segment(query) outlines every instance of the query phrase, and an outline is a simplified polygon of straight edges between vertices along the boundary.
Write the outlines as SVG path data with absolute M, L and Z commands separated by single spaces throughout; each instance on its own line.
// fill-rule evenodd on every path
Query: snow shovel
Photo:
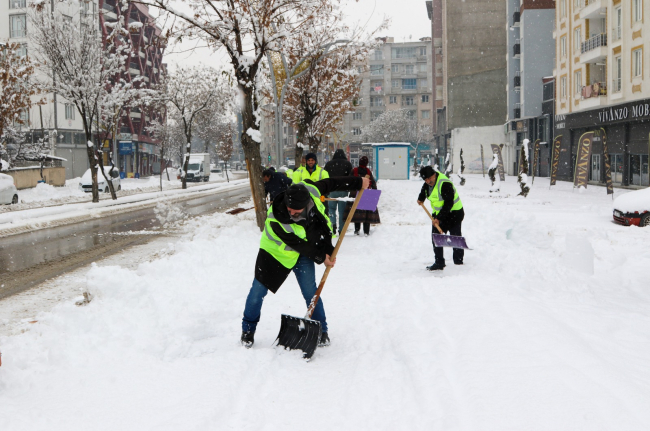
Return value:
M 233 215 L 239 214 L 239 213 L 247 211 L 252 209 L 255 207 L 251 207 L 249 208 L 236 208 L 232 210 L 227 211 L 226 214 Z
M 464 237 L 460 236 L 449 235 L 445 235 L 444 233 L 438 225 L 435 225 L 439 232 L 439 234 L 432 233 L 433 244 L 437 247 L 446 247 L 459 248 L 471 250 L 467 245 Z M 423 204 L 420 204 L 425 212 L 431 220 L 432 222 L 435 220 Z
M 283 314 L 281 317 L 281 327 L 278 336 L 276 340 L 278 345 L 290 350 L 299 349 L 304 352 L 303 358 L 309 360 L 315 352 L 322 333 L 321 323 L 311 319 L 330 271 L 332 267 L 327 267 L 323 275 L 317 290 L 311 301 L 304 319 Z M 374 211 L 376 209 L 378 198 L 381 192 L 378 190 L 362 190 L 358 192 L 330 259 L 335 259 L 347 230 L 357 208 L 361 209 Z M 362 201 L 362 196 L 366 196 Z

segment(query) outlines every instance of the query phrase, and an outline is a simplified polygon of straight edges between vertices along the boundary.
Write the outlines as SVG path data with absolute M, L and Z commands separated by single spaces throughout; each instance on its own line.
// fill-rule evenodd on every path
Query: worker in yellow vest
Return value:
M 317 159 L 316 154 L 312 153 L 308 153 L 305 157 L 306 165 L 299 168 L 294 171 L 292 179 L 294 184 L 309 179 L 313 181 L 318 181 L 329 178 L 329 174 L 324 169 L 317 165 Z
M 293 270 L 308 307 L 317 289 L 315 275 L 315 263 L 333 267 L 336 261 L 329 259 L 334 249 L 332 242 L 332 225 L 325 211 L 325 207 L 321 201 L 321 196 L 336 191 L 353 191 L 369 188 L 370 179 L 349 176 L 330 178 L 315 182 L 308 179 L 303 182 L 291 185 L 288 189 L 275 197 L 268 211 L 255 266 L 255 278 L 246 300 L 242 324 L 241 342 L 244 347 L 251 348 L 254 342 L 254 334 L 261 315 L 262 303 L 269 290 L 275 294 Z M 330 344 L 323 302 L 321 297 L 311 318 L 321 322 L 322 334 L 318 344 L 319 348 Z
M 464 212 L 463 205 L 456 189 L 452 181 L 446 176 L 440 172 L 435 171 L 431 166 L 425 166 L 420 169 L 420 176 L 425 182 L 419 195 L 418 200 L 418 205 L 422 205 L 427 198 L 429 200 L 432 210 L 433 220 L 432 233 L 439 233 L 437 226 L 444 232 L 453 235 L 462 236 L 461 228 L 464 217 Z M 426 268 L 431 271 L 443 270 L 445 266 L 444 252 L 442 247 L 434 247 L 435 263 Z M 463 265 L 464 249 L 453 248 L 453 259 L 455 265 Z

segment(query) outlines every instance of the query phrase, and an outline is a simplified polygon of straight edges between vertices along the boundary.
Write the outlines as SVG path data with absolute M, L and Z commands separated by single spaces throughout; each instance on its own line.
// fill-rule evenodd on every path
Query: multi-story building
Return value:
M 650 13 L 650 0 L 557 0 L 555 38 L 557 52 L 554 75 L 556 79 L 556 115 L 555 136 L 561 137 L 562 147 L 560 161 L 559 178 L 573 180 L 576 154 L 580 137 L 584 132 L 597 130 L 606 138 L 611 159 L 612 180 L 615 185 L 630 186 L 649 186 L 648 167 L 650 127 L 650 71 L 645 65 L 650 52 L 650 26 L 644 17 L 646 12 Z M 602 140 L 595 140 L 591 150 L 590 181 L 597 183 L 604 182 L 604 161 Z
M 30 130 L 33 137 L 39 136 L 46 131 L 57 130 L 55 155 L 66 159 L 62 164 L 66 169 L 66 178 L 80 177 L 88 167 L 88 160 L 82 120 L 74 105 L 57 94 L 45 94 L 45 105 L 33 107 L 26 115 L 27 125 L 22 128 Z M 22 55 L 32 55 L 35 47 L 29 41 L 30 26 L 28 16 L 31 1 L 25 0 L 9 0 L 0 2 L 0 41 L 19 44 L 21 48 Z M 57 11 L 67 17 L 80 17 L 82 13 L 97 13 L 98 8 L 95 1 L 87 2 L 58 2 L 52 3 L 52 7 L 56 6 Z M 41 99 L 43 95 L 33 97 L 34 101 Z M 39 75 L 37 79 L 46 79 Z
M 543 143 L 540 147 L 539 162 L 534 168 L 537 176 L 545 176 L 549 174 L 550 154 L 550 144 L 552 140 L 553 110 L 547 109 L 550 105 L 542 103 L 549 94 L 543 90 L 552 80 L 553 69 L 555 62 L 555 43 L 553 37 L 553 32 L 555 17 L 555 0 L 508 0 L 507 7 L 509 22 L 505 29 L 508 43 L 508 82 L 507 86 L 508 116 L 506 127 L 508 134 L 508 144 L 502 152 L 506 170 L 511 174 L 517 174 L 519 167 L 521 146 L 524 139 L 529 139 L 532 145 L 538 138 Z
M 464 151 L 465 172 L 482 172 L 480 145 L 496 144 L 506 143 L 507 139 L 504 132 L 504 123 L 507 119 L 507 98 L 505 90 L 507 83 L 507 39 L 503 29 L 507 21 L 506 2 L 502 0 L 434 0 L 426 4 L 432 24 L 432 35 L 435 40 L 440 39 L 441 47 L 435 51 L 436 70 L 442 74 L 437 79 L 442 91 L 442 98 L 437 100 L 436 131 L 435 144 L 438 155 L 437 163 L 441 166 L 447 153 L 451 153 L 454 166 L 458 166 L 460 149 Z
M 432 55 L 432 42 L 430 37 L 423 37 L 417 41 L 397 42 L 391 37 L 381 38 L 382 43 L 369 57 L 366 65 L 358 67 L 362 81 L 360 95 L 352 111 L 344 116 L 341 129 L 330 138 L 334 144 L 346 148 L 351 161 L 356 164 L 361 151 L 361 130 L 388 110 L 407 109 L 410 116 L 417 119 L 420 124 L 431 125 L 434 112 Z
M 165 70 L 165 66 L 162 62 L 162 56 L 165 46 L 159 37 L 161 33 L 145 6 L 131 2 L 125 13 L 115 7 L 115 0 L 85 0 L 77 2 L 51 2 L 51 8 L 71 20 L 79 19 L 90 14 L 97 19 L 98 26 L 105 37 L 107 33 L 105 24 L 116 20 L 119 13 L 124 13 L 128 18 L 124 21 L 131 26 L 128 37 L 133 45 L 133 50 L 136 56 L 130 58 L 123 76 L 129 82 L 136 76 L 144 76 L 138 86 L 149 87 L 159 82 L 160 72 Z M 58 94 L 47 94 L 45 105 L 32 108 L 28 115 L 28 127 L 37 135 L 43 130 L 57 130 L 57 139 L 54 155 L 67 159 L 62 163 L 66 170 L 66 178 L 80 177 L 88 167 L 88 160 L 82 120 L 73 103 L 65 100 Z M 152 138 L 148 128 L 152 119 L 161 117 L 150 108 L 142 106 L 125 110 L 118 135 L 114 141 L 111 135 L 101 137 L 103 141 L 102 146 L 107 161 L 106 153 L 112 149 L 121 171 L 129 175 L 150 175 L 159 164 L 157 146 L 158 142 Z M 30 0 L 11 0 L 0 2 L 0 21 L 10 24 L 0 26 L 0 39 L 23 46 L 22 52 L 26 55 L 36 48 L 29 43 L 29 28 L 28 11 Z M 112 147 L 115 140 L 117 149 Z

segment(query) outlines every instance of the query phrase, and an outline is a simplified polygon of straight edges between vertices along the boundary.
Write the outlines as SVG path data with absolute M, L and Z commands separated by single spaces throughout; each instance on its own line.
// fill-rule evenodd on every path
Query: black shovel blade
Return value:
M 321 325 L 319 321 L 295 317 L 283 314 L 281 317 L 281 327 L 276 341 L 278 346 L 282 346 L 286 349 L 292 350 L 299 349 L 304 352 L 303 359 L 310 359 L 318 346 L 322 331 Z

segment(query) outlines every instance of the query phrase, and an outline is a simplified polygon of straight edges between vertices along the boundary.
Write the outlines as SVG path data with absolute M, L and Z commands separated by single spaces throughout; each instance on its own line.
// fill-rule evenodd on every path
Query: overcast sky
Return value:
M 431 36 L 431 23 L 428 17 L 425 0 L 360 0 L 356 2 L 352 0 L 348 0 L 343 9 L 351 25 L 358 23 L 365 26 L 369 29 L 374 29 L 380 24 L 384 17 L 388 17 L 391 21 L 389 29 L 382 32 L 380 36 L 391 36 L 395 38 L 395 42 L 401 42 Z M 175 64 L 187 65 L 204 64 L 217 67 L 228 62 L 223 52 L 213 52 L 209 49 L 200 47 L 194 50 L 194 45 L 186 43 L 181 47 L 171 47 L 167 50 L 164 61 L 169 64 L 171 69 L 175 69 Z

